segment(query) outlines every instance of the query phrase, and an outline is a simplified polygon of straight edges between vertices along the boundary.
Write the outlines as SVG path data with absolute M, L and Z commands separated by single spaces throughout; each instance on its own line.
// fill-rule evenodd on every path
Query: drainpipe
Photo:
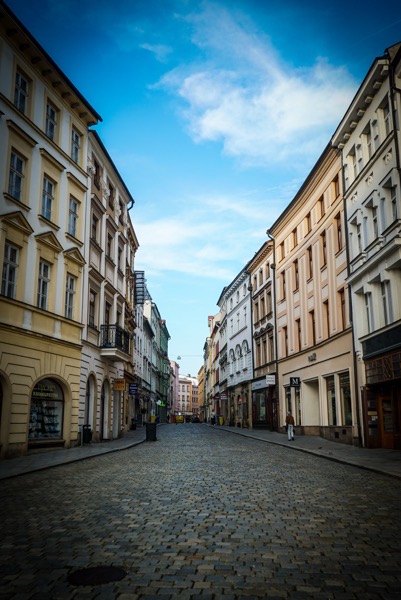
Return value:
M 274 317 L 274 347 L 275 357 L 276 379 L 276 396 L 277 408 L 279 409 L 280 404 L 279 399 L 278 371 L 278 356 L 277 333 L 277 319 L 276 286 L 276 245 L 274 236 L 271 234 L 270 230 L 265 231 L 273 243 L 273 264 L 270 266 L 273 271 L 273 295 Z M 277 415 L 278 420 L 281 415 Z M 279 425 L 277 422 L 277 428 Z

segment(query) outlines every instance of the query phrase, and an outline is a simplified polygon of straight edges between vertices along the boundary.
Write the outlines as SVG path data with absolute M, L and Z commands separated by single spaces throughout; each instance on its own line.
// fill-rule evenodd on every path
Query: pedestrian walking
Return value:
M 292 412 L 288 412 L 286 418 L 286 427 L 289 441 L 293 441 L 294 439 L 294 427 L 295 423 L 294 418 L 291 413 Z
M 216 423 L 216 417 L 214 413 L 212 413 L 211 419 L 211 423 L 214 427 Z

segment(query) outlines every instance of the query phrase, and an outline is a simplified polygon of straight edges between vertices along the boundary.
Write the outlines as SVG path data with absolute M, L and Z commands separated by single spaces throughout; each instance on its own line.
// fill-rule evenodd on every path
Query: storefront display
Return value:
M 54 380 L 46 379 L 39 382 L 35 387 L 32 392 L 29 429 L 29 440 L 35 440 L 61 438 L 62 434 L 63 413 L 64 401 L 62 389 Z

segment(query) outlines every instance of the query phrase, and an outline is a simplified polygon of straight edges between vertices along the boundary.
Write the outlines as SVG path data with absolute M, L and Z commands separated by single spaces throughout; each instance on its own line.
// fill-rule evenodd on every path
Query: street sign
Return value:
M 126 389 L 126 383 L 125 379 L 114 379 L 113 386 L 113 390 L 116 391 L 125 391 Z
M 300 377 L 290 377 L 290 387 L 299 387 L 301 382 Z
M 129 385 L 129 394 L 131 395 L 135 395 L 137 393 L 138 389 L 138 388 L 137 384 L 131 383 Z

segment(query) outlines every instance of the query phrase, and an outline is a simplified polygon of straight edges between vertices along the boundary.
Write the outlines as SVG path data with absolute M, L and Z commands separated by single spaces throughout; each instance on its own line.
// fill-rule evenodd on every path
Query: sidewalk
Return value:
M 137 427 L 137 429 L 128 431 L 124 437 L 114 440 L 88 444 L 68 449 L 54 449 L 30 454 L 25 456 L 1 460 L 0 463 L 0 480 L 69 463 L 86 459 L 108 453 L 123 450 L 139 444 L 146 440 L 146 427 Z
M 352 446 L 336 442 L 329 441 L 317 436 L 297 436 L 294 441 L 289 441 L 286 434 L 264 430 L 255 429 L 253 430 L 241 429 L 225 426 L 215 426 L 215 428 L 236 434 L 245 436 L 308 453 L 327 459 L 369 470 L 401 479 L 401 450 L 373 449 L 369 449 Z
M 401 451 L 397 450 L 373 449 L 360 448 L 326 440 L 320 437 L 310 436 L 302 436 L 296 437 L 295 441 L 288 441 L 285 434 L 263 430 L 252 430 L 242 429 L 225 426 L 213 426 L 214 429 L 224 432 L 243 436 L 286 447 L 291 449 L 308 453 L 327 459 L 369 470 L 401 479 Z M 129 448 L 146 441 L 146 427 L 140 427 L 133 431 L 128 431 L 124 437 L 116 440 L 94 443 L 70 449 L 61 449 L 35 453 L 25 456 L 0 461 L 0 480 L 69 463 Z M 182 424 L 178 426 L 189 427 L 197 427 L 200 425 L 190 424 Z

